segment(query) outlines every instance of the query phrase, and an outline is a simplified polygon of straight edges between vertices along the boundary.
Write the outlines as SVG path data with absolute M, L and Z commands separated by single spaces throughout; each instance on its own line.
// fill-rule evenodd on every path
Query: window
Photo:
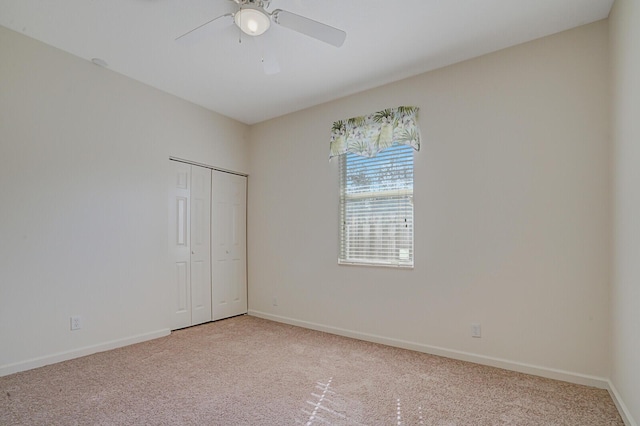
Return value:
M 403 267 L 414 267 L 413 239 L 413 152 L 420 150 L 420 131 L 416 120 L 419 107 L 414 106 L 400 106 L 361 116 L 335 121 L 332 126 L 329 148 L 329 158 L 340 156 L 340 242 L 338 264 L 361 264 Z
M 349 152 L 340 156 L 340 218 L 341 222 L 339 258 L 339 264 L 364 264 L 409 267 L 413 265 L 413 147 L 408 145 L 394 145 L 372 157 L 364 157 Z

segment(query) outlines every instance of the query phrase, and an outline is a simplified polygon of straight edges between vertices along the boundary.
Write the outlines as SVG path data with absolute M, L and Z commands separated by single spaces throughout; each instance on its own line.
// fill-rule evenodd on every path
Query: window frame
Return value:
M 348 153 L 340 156 L 339 171 L 339 197 L 338 264 L 350 266 L 365 266 L 413 269 L 415 264 L 415 242 L 414 175 L 415 163 L 414 148 L 410 146 L 401 144 L 394 144 L 389 150 L 395 149 L 399 154 L 392 153 L 388 159 L 391 166 L 398 159 L 402 162 L 410 162 L 409 166 L 402 169 L 406 179 L 406 170 L 410 170 L 410 188 L 389 188 L 376 191 L 348 192 L 347 174 L 349 169 L 349 159 L 359 162 L 360 166 L 370 160 L 374 166 L 369 171 L 375 174 L 384 163 L 375 157 L 363 157 Z M 358 237 L 351 237 L 350 228 L 347 224 L 349 213 L 350 201 L 353 209 L 360 209 L 352 204 L 358 200 L 363 200 L 364 205 L 368 199 L 371 205 L 383 210 L 376 219 L 365 225 L 371 233 L 371 226 L 377 227 L 374 233 L 379 232 L 387 235 L 381 239 L 372 239 L 368 237 L 359 237 L 369 241 L 365 247 L 360 240 L 352 246 L 348 243 Z M 393 225 L 388 225 L 380 215 L 395 215 Z M 398 200 L 398 206 L 395 210 L 384 207 L 384 203 L 391 203 L 393 199 Z M 359 250 L 375 255 L 352 255 L 351 252 Z M 403 259 L 400 253 L 401 245 L 405 245 L 407 258 Z M 371 248 L 378 245 L 384 246 L 389 243 L 394 247 L 390 250 L 385 248 Z M 408 231 L 398 231 L 401 224 L 403 219 Z M 378 187 L 387 185 L 378 176 Z M 362 218 L 376 217 L 375 213 L 367 216 L 365 212 Z M 409 238 L 402 244 L 398 242 L 403 238 Z M 385 156 L 385 150 L 377 156 Z

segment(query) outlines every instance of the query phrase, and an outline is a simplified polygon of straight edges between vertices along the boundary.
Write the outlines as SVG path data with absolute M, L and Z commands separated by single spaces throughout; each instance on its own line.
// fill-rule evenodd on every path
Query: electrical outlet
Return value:
M 472 323 L 471 326 L 471 337 L 478 338 L 482 337 L 481 336 L 481 327 L 480 323 Z
M 70 319 L 70 329 L 73 330 L 78 330 L 82 328 L 82 320 L 80 316 L 71 316 Z

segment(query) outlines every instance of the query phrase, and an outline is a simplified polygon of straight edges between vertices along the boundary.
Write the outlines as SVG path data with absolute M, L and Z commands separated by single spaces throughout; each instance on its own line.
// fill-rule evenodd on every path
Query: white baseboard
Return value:
M 254 310 L 249 310 L 248 315 L 315 330 L 357 339 L 431 354 L 475 363 L 533 375 L 604 389 L 610 389 L 610 382 L 605 378 L 593 376 L 567 371 L 528 364 L 515 361 L 481 355 L 450 349 L 428 345 L 345 329 L 294 319 Z
M 19 362 L 0 366 L 0 377 L 15 373 L 32 369 L 96 353 L 109 350 L 166 336 L 170 334 L 170 329 L 163 329 L 154 332 L 146 333 L 93 345 L 41 357 L 31 359 Z
M 608 389 L 609 393 L 615 404 L 626 426 L 638 426 L 627 407 L 617 390 L 611 381 L 608 381 Z

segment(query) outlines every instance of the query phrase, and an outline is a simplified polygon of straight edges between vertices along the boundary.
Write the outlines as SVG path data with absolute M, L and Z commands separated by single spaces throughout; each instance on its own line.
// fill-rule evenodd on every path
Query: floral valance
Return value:
M 334 122 L 333 124 L 330 142 L 330 153 L 329 158 L 345 154 L 348 152 L 366 157 L 373 157 L 385 149 L 395 144 L 411 145 L 417 151 L 420 147 L 420 133 L 417 122 L 418 107 L 407 106 L 387 109 L 364 116 L 351 118 Z

